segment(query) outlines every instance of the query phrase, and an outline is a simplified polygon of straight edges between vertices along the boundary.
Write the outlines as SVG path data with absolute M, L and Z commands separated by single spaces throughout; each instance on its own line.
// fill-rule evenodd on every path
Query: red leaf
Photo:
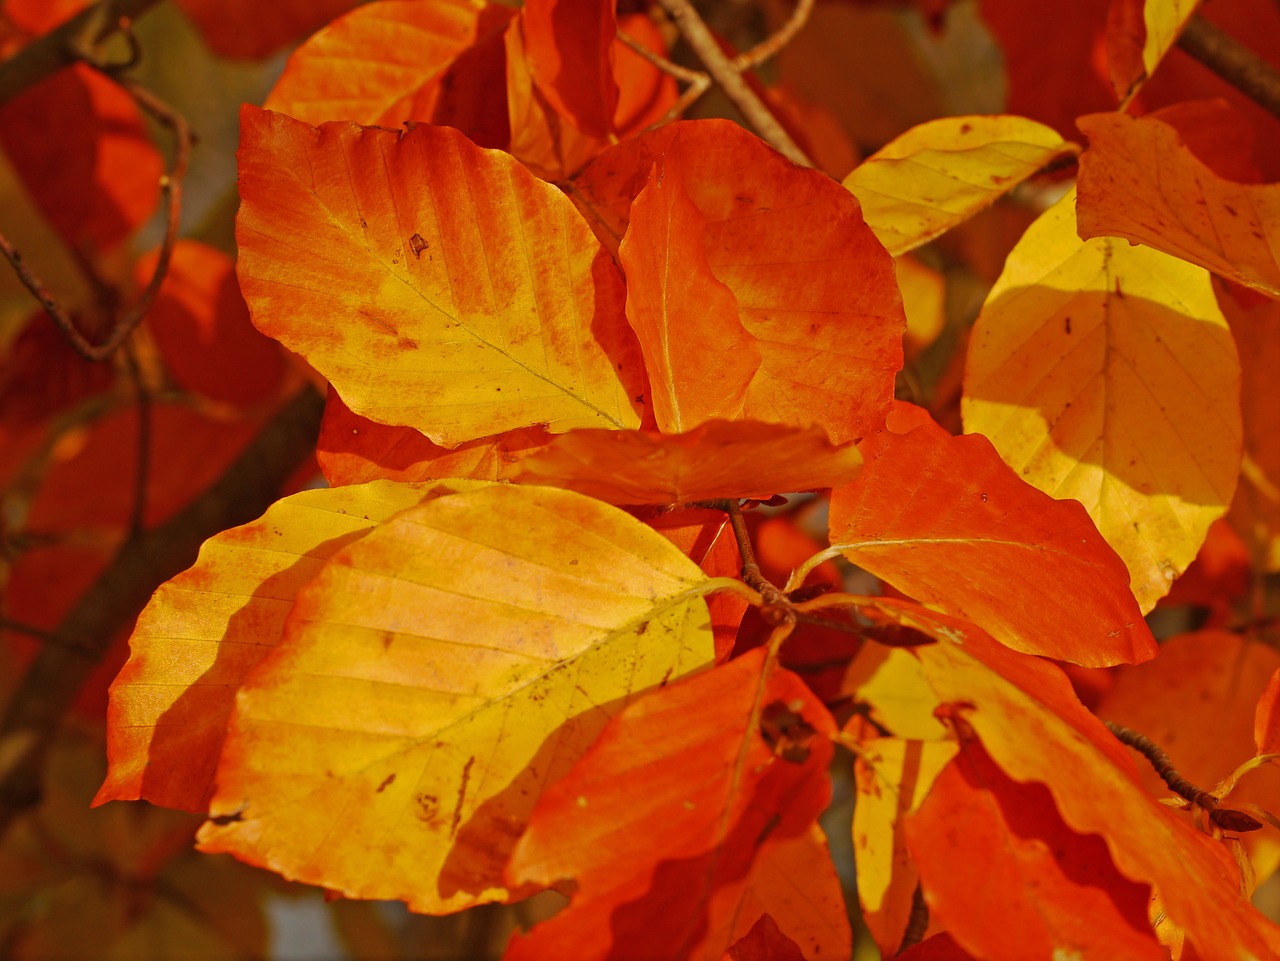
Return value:
M 1155 654 L 1155 643 L 1130 592 L 1128 571 L 1076 501 L 1057 501 L 1022 481 L 1000 458 L 988 440 L 980 435 L 952 437 L 933 424 L 900 435 L 885 430 L 861 443 L 865 465 L 855 482 L 832 492 L 831 541 L 845 556 L 917 600 L 978 623 L 1011 648 L 1094 666 L 1145 660 Z
M 612 52 L 617 30 L 614 0 L 527 0 L 522 10 L 525 53 L 535 82 L 552 108 L 568 118 L 586 135 L 603 138 L 612 133 L 612 123 L 619 96 L 619 89 L 612 72 Z
M 268 4 L 256 0 L 177 0 L 177 4 L 194 23 L 211 49 L 222 56 L 244 59 L 259 59 L 302 37 L 356 5 L 361 0 L 272 0 Z
M 1159 961 L 1167 956 L 1146 921 L 1150 887 L 1128 880 L 1118 872 L 1101 837 L 1074 833 L 1063 822 L 1048 791 L 1040 784 L 1018 784 L 1001 771 L 976 742 L 969 742 L 938 777 L 922 807 L 907 820 L 907 845 L 920 872 L 932 922 L 947 930 L 970 954 L 992 961 L 1018 961 L 1055 956 L 1088 959 Z M 1001 924 L 991 924 L 990 906 L 1000 904 Z
M 762 676 L 764 651 L 754 651 L 728 664 L 642 697 L 615 718 L 569 774 L 546 790 L 508 866 L 509 883 L 551 884 L 566 878 L 577 879 L 577 892 L 570 907 L 511 943 L 507 961 L 541 958 L 609 959 L 670 957 L 719 959 L 757 920 L 735 910 L 754 863 L 783 841 L 807 833 L 829 798 L 827 774 L 834 722 L 797 677 L 776 667 Z M 764 706 L 756 726 L 753 704 Z
M 761 915 L 746 936 L 733 945 L 723 956 L 723 961 L 805 961 L 805 956 L 797 944 L 781 932 L 773 918 L 766 913 Z

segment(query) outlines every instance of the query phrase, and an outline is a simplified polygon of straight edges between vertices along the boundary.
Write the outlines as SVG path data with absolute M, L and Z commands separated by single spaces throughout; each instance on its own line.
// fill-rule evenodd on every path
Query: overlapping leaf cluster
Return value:
M 1280 428 L 1264 378 L 1278 338 L 1275 200 L 1247 152 L 1211 135 L 1245 126 L 1225 103 L 1184 103 L 1142 114 L 1147 88 L 1194 5 L 1118 2 L 1087 30 L 1109 53 L 1104 105 L 1069 98 L 1088 148 L 1067 141 L 1018 81 L 1024 26 L 1006 3 L 984 0 L 981 11 L 1008 49 L 1012 100 L 1026 115 L 952 117 L 918 124 L 837 179 L 794 164 L 729 120 L 660 121 L 677 97 L 672 79 L 616 38 L 619 30 L 659 54 L 668 40 L 650 18 L 598 0 L 375 0 L 334 19 L 295 51 L 265 106 L 241 110 L 236 276 L 255 328 L 302 357 L 329 390 L 317 457 L 329 486 L 283 497 L 257 521 L 218 534 L 143 610 L 110 697 L 108 773 L 96 801 L 136 799 L 206 815 L 198 845 L 353 898 L 395 899 L 437 915 L 574 883 L 567 908 L 510 941 L 508 958 L 847 958 L 852 946 L 845 898 L 817 819 L 831 801 L 831 771 L 851 775 L 857 796 L 853 835 L 862 920 L 883 955 L 894 956 L 927 904 L 931 937 L 902 958 L 1262 958 L 1280 955 L 1280 933 L 1246 898 L 1280 861 L 1274 835 L 1245 843 L 1203 833 L 1084 705 L 1177 747 L 1186 774 L 1211 788 L 1238 765 L 1276 752 L 1277 655 L 1249 634 L 1206 630 L 1157 646 L 1144 618 L 1189 567 L 1228 508 L 1260 574 L 1277 565 Z M 910 253 L 957 231 L 1016 190 L 1042 201 L 984 301 L 960 372 L 962 436 L 894 393 L 916 321 L 909 297 L 927 268 Z M 744 586 L 725 505 L 794 491 L 826 491 L 828 545 L 774 547 L 782 597 Z M 167 310 L 204 301 L 228 263 L 195 244 L 180 252 Z M 193 390 L 245 408 L 266 398 L 230 396 L 156 323 L 167 366 Z M 827 561 L 841 557 L 882 582 L 887 598 L 843 594 Z M 1273 770 L 1244 773 L 1231 802 L 1277 808 Z M 1181 686 L 1222 720 L 1215 731 L 1148 695 Z M 102 243 L 112 219 L 83 210 L 53 226 Z M 282 373 L 276 346 L 251 339 L 226 351 Z M 1078 164 L 1076 187 L 1043 172 Z

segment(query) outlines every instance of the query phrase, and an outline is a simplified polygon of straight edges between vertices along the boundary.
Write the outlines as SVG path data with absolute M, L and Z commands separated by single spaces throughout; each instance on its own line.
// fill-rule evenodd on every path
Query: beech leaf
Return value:
M 1114 0 L 1109 11 L 1107 29 L 1107 50 L 1110 79 L 1118 100 L 1125 103 L 1150 76 L 1176 42 L 1183 28 L 1199 6 L 1201 0 Z
M 276 502 L 258 521 L 222 532 L 204 543 L 194 566 L 161 586 L 141 614 L 130 640 L 131 655 L 111 686 L 109 707 L 108 774 L 93 803 L 143 798 L 157 804 L 195 812 L 206 811 L 213 792 L 213 778 L 236 693 L 254 667 L 278 642 L 296 594 L 316 575 L 327 558 L 396 513 L 421 501 L 427 489 L 382 481 L 363 486 L 301 492 Z
M 1254 733 L 1257 755 L 1275 753 L 1280 753 L 1280 669 L 1277 669 L 1268 682 L 1266 688 L 1258 701 L 1255 716 Z
M 1022 117 L 1000 115 L 949 117 L 916 125 L 858 165 L 842 182 L 860 201 L 868 225 L 891 254 L 898 256 L 927 243 L 986 208 L 1055 159 L 1073 154 L 1077 148 L 1048 126 Z
M 1155 655 L 1155 642 L 1128 590 L 1128 574 L 1113 550 L 1104 542 L 1079 504 L 1055 500 L 1024 482 L 1002 462 L 988 440 L 980 435 L 952 437 L 931 423 L 901 435 L 886 430 L 862 442 L 864 465 L 855 481 L 831 493 L 830 548 L 917 600 L 979 624 L 1012 648 L 1093 666 L 1145 660 Z
M 721 498 L 769 498 L 772 494 L 835 487 L 854 478 L 862 462 L 854 445 L 833 446 L 820 428 L 800 429 L 756 422 L 716 420 L 683 434 L 666 435 L 642 431 L 579 430 L 557 436 L 543 449 L 519 463 L 519 481 L 565 487 L 614 504 L 677 504 Z
M 645 696 L 617 716 L 571 772 L 545 792 L 513 854 L 508 872 L 512 885 L 577 880 L 577 892 L 569 907 L 510 944 L 507 961 L 574 957 L 578 961 L 609 958 L 676 957 L 717 961 L 757 920 L 740 911 L 745 879 L 756 859 L 785 840 L 806 835 L 831 796 L 827 773 L 834 725 L 827 711 L 795 674 L 765 664 L 765 648 L 758 648 L 727 664 Z M 764 906 L 792 939 L 790 919 Z M 848 943 L 836 945 L 831 957 L 847 957 Z
M 1165 252 L 1274 297 L 1280 297 L 1280 266 L 1274 253 L 1280 242 L 1280 185 L 1245 185 L 1220 178 L 1190 151 L 1175 128 L 1155 117 L 1135 118 L 1117 112 L 1080 117 L 1077 124 L 1090 141 L 1080 160 L 1078 218 L 1081 238 L 1118 237 Z
M 1081 241 L 1076 235 L 1070 195 L 1039 218 L 1016 245 L 973 330 L 967 361 L 962 412 L 966 429 L 987 435 L 1005 461 L 1027 481 L 1057 498 L 1078 500 L 1129 569 L 1132 591 L 1146 613 L 1194 559 L 1211 523 L 1225 512 L 1235 488 L 1241 454 L 1240 367 L 1232 337 L 1216 304 L 1207 273 L 1157 251 L 1107 239 Z
M 566 490 L 498 485 L 442 497 L 405 511 L 331 557 L 317 576 L 299 592 L 279 646 L 257 666 L 238 696 L 201 845 L 355 897 L 404 899 L 414 910 L 443 913 L 517 894 L 503 883 L 503 867 L 541 791 L 567 771 L 632 695 L 711 664 L 712 644 L 703 573 L 663 537 L 617 509 Z
M 1102 836 L 1118 871 L 1129 880 L 1150 885 L 1161 898 L 1171 923 L 1185 930 L 1203 961 L 1269 957 L 1280 951 L 1280 931 L 1241 895 L 1239 869 L 1225 847 L 1192 827 L 1144 792 L 1127 749 L 1079 702 L 1061 669 L 1046 661 L 1008 650 L 971 624 L 886 599 L 876 604 L 883 617 L 935 635 L 941 643 L 913 648 L 937 694 L 958 727 L 975 732 L 987 754 L 1013 781 L 1042 783 L 1049 789 L 1063 822 L 1076 834 Z
M 638 358 L 623 312 L 623 288 L 616 269 L 560 192 L 535 178 L 508 155 L 480 149 L 450 127 L 417 126 L 404 133 L 346 123 L 326 123 L 320 129 L 247 105 L 242 113 L 238 276 L 256 326 L 302 355 L 332 383 L 352 410 L 382 423 L 412 425 L 445 447 L 541 422 L 555 432 L 583 426 L 635 427 L 640 423 L 632 398 L 641 395 Z

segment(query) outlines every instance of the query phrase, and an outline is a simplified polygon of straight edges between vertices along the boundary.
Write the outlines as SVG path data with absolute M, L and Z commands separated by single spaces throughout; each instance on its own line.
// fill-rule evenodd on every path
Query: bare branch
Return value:
M 1275 116 L 1280 117 L 1280 71 L 1250 49 L 1197 13 L 1191 18 L 1177 43 L 1185 51 Z

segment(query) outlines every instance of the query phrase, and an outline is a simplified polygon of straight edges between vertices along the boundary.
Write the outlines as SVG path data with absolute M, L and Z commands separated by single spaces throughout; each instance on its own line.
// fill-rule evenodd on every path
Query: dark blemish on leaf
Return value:
M 476 758 L 472 755 L 464 766 L 456 804 L 452 815 L 450 827 L 450 837 L 456 836 L 460 822 L 462 808 L 473 765 Z
M 223 815 L 210 815 L 209 821 L 215 825 L 220 826 L 225 826 L 242 821 L 242 811 L 236 811 L 232 813 Z
M 383 780 L 376 790 L 376 793 L 381 793 L 395 781 L 396 777 L 396 773 L 391 773 Z
M 418 807 L 417 816 L 420 820 L 428 822 L 434 819 L 437 813 L 439 805 L 438 798 L 432 795 L 424 794 L 417 794 L 414 799 Z
M 1116 278 L 1114 285 L 1114 291 L 1116 296 L 1121 299 L 1124 299 L 1125 295 L 1121 287 L 1119 278 Z
M 667 684 L 673 672 L 673 668 L 669 667 L 665 672 L 659 682 L 658 687 L 662 687 Z
M 420 234 L 415 232 L 410 239 L 410 246 L 416 258 L 420 259 L 421 253 L 430 246 L 428 242 L 424 240 Z
M 419 345 L 416 341 L 410 338 L 401 336 L 399 339 L 397 345 L 401 349 L 407 351 L 417 350 Z
M 1224 202 L 1223 207 L 1232 217 L 1238 216 L 1238 212 L 1230 205 L 1225 203 Z
M 640 623 L 637 628 L 635 633 L 638 636 L 642 635 L 646 633 L 649 625 L 649 621 L 647 620 Z
M 638 404 L 644 404 L 644 395 L 638 395 L 634 398 L 634 402 Z
M 968 123 L 961 124 L 960 131 L 959 129 L 960 134 L 966 134 L 972 131 L 972 125 Z
M 1007 176 L 993 174 L 989 176 L 992 183 L 998 186 L 1003 186 L 1010 178 Z
M 807 723 L 803 717 L 782 701 L 774 701 L 763 708 L 760 720 L 760 734 L 775 755 L 790 763 L 803 764 L 810 755 L 810 742 L 816 733 L 813 727 Z
M 367 229 L 367 221 L 362 217 L 361 216 L 360 221 L 362 228 Z
M 1064 318 L 1064 330 L 1067 335 L 1071 335 L 1072 331 L 1071 326 L 1071 318 L 1068 316 Z
M 984 504 L 988 502 L 988 494 L 984 492 L 980 494 L 981 500 Z
M 739 194 L 734 197 L 739 203 L 746 204 L 751 204 L 754 199 L 752 196 L 745 194 Z

